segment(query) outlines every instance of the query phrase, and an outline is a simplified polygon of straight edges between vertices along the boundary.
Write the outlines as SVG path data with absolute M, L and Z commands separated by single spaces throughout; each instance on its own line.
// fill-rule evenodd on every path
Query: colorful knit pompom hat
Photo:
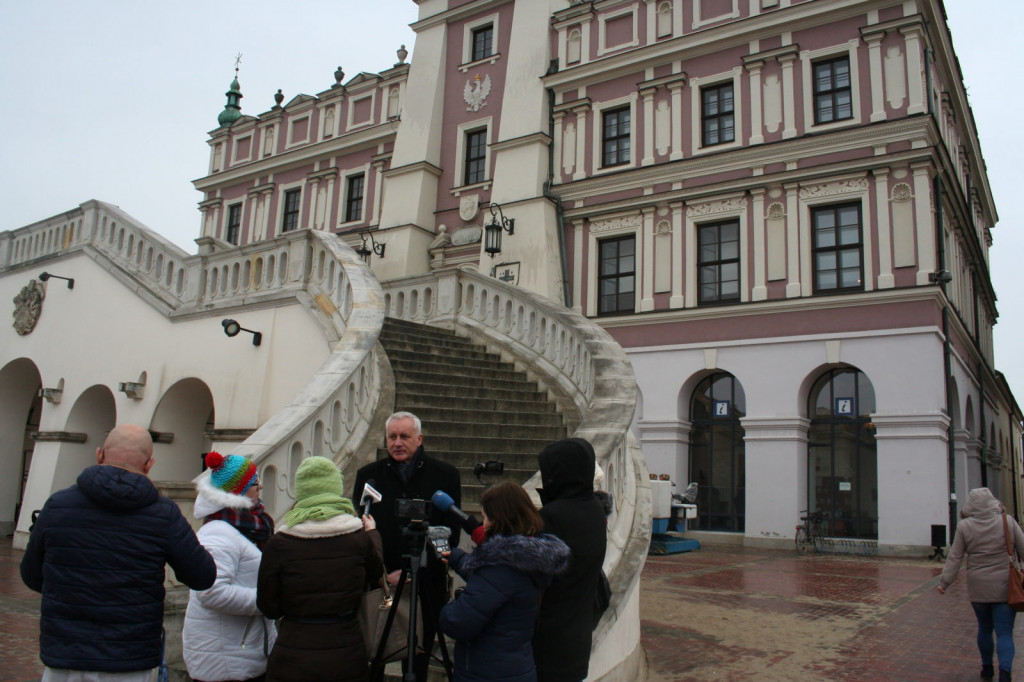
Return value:
M 230 455 L 224 456 L 217 452 L 208 452 L 205 457 L 206 467 L 211 470 L 211 481 L 214 486 L 228 493 L 238 495 L 244 495 L 249 488 L 258 482 L 258 474 L 256 466 L 247 458 L 237 455 Z

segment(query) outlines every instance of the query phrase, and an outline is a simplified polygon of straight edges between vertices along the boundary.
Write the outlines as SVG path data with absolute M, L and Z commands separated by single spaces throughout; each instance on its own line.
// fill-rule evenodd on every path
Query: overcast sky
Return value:
M 14 229 L 69 210 L 92 198 L 112 203 L 193 254 L 201 223 L 196 204 L 202 198 L 190 182 L 206 174 L 208 160 L 207 133 L 216 127 L 239 51 L 243 114 L 257 115 L 268 110 L 279 87 L 288 100 L 296 94 L 315 94 L 331 87 L 335 67 L 343 66 L 347 80 L 361 71 L 379 72 L 394 65 L 400 44 L 413 51 L 414 34 L 407 26 L 418 18 L 414 0 L 249 0 L 245 2 L 178 0 L 157 3 L 132 0 L 0 0 L 0 90 L 5 98 L 0 117 L 4 137 L 0 181 L 0 231 Z M 1024 127 L 1020 119 L 1024 103 L 1014 51 L 1024 22 L 1023 0 L 947 0 L 951 29 L 973 109 L 1000 219 L 992 234 L 991 269 L 1001 315 L 996 326 L 996 367 L 1005 373 L 1020 402 L 1024 403 L 1024 355 L 1018 349 L 1024 326 L 1024 282 L 1017 259 L 1024 253 L 1024 208 L 1020 199 L 1024 186 Z

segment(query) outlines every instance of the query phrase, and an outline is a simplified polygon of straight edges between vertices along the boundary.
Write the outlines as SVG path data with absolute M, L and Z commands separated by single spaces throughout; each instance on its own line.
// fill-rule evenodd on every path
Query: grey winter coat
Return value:
M 992 494 L 988 488 L 978 488 L 970 491 L 968 500 L 961 512 L 962 519 L 958 525 L 952 547 L 941 576 L 940 586 L 944 590 L 957 578 L 965 554 L 967 558 L 967 580 L 968 596 L 971 602 L 1007 602 L 1008 559 L 1003 526 L 1002 505 Z M 1010 516 L 1006 518 L 1013 548 L 1018 557 L 1024 557 L 1024 533 L 1016 521 Z

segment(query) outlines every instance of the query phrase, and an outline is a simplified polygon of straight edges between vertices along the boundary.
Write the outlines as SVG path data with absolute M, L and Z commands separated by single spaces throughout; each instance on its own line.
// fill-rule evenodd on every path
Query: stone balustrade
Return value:
M 456 269 L 393 280 L 385 283 L 385 308 L 388 316 L 450 329 L 480 342 L 537 380 L 562 410 L 573 436 L 585 438 L 593 444 L 605 476 L 602 488 L 613 494 L 615 509 L 609 521 L 608 549 L 604 565 L 613 589 L 613 600 L 595 635 L 590 679 L 635 679 L 639 627 L 638 596 L 639 575 L 649 547 L 651 527 L 651 502 L 648 472 L 638 445 L 630 429 L 636 402 L 636 382 L 625 352 L 604 330 L 584 317 L 539 296 L 468 269 Z M 528 490 L 539 486 L 539 472 L 527 484 Z

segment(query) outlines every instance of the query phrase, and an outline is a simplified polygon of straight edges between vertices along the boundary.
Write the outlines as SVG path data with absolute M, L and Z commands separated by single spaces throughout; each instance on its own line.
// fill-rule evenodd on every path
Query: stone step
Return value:
M 512 365 L 501 360 L 499 356 L 484 352 L 460 351 L 445 352 L 437 347 L 419 343 L 416 348 L 411 344 L 403 344 L 400 346 L 388 345 L 388 355 L 392 364 L 408 362 L 426 362 L 440 364 L 452 364 L 465 365 L 493 369 L 512 369 Z
M 561 418 L 552 408 L 546 412 L 533 412 L 529 410 L 538 409 L 537 404 L 531 401 L 514 402 L 514 409 L 479 408 L 467 405 L 462 400 L 457 407 L 437 407 L 436 401 L 424 401 L 412 411 L 425 423 L 429 423 L 433 425 L 450 423 L 460 425 L 464 424 L 493 423 L 497 417 L 503 424 L 514 425 L 564 428 Z
M 439 383 L 439 377 L 431 377 L 432 381 L 419 381 L 406 378 L 400 378 L 396 377 L 396 395 L 400 389 L 410 395 L 433 398 L 479 399 L 479 398 L 510 401 L 545 401 L 546 395 L 535 389 L 529 390 L 518 387 L 507 388 L 485 385 L 456 385 L 452 383 Z M 453 407 L 459 405 L 459 400 L 448 401 Z M 444 405 L 441 401 L 433 404 Z
M 439 438 L 448 438 L 454 439 L 465 438 L 478 439 L 483 438 L 499 440 L 521 439 L 551 441 L 558 440 L 566 437 L 566 428 L 560 424 L 549 426 L 509 423 L 503 419 L 500 423 L 467 422 L 455 421 L 440 421 L 426 420 L 417 413 L 423 422 L 425 438 L 429 437 L 431 443 L 437 443 Z M 461 448 L 451 448 L 457 450 Z
M 436 357 L 464 357 L 481 361 L 500 361 L 500 357 L 487 351 L 481 347 L 461 342 L 448 343 L 443 341 L 421 341 L 415 338 L 404 335 L 400 336 L 388 335 L 382 333 L 379 337 L 383 346 L 388 348 L 390 353 L 421 355 Z
M 446 381 L 464 381 L 470 383 L 488 382 L 537 387 L 537 383 L 531 381 L 522 374 L 510 368 L 497 367 L 493 368 L 485 368 L 455 363 L 434 363 L 427 361 L 405 361 L 391 362 L 395 376 L 420 381 L 438 377 L 444 377 Z
M 536 410 L 550 410 L 560 424 L 561 418 L 553 404 L 539 401 L 539 393 L 537 400 L 507 400 L 499 398 L 473 398 L 461 396 L 453 404 L 451 408 L 441 405 L 434 394 L 424 393 L 410 393 L 405 394 L 403 404 L 408 406 L 408 410 L 419 415 L 422 411 L 430 409 L 453 410 L 461 410 L 486 413 L 498 412 L 511 415 L 519 415 L 540 414 Z

